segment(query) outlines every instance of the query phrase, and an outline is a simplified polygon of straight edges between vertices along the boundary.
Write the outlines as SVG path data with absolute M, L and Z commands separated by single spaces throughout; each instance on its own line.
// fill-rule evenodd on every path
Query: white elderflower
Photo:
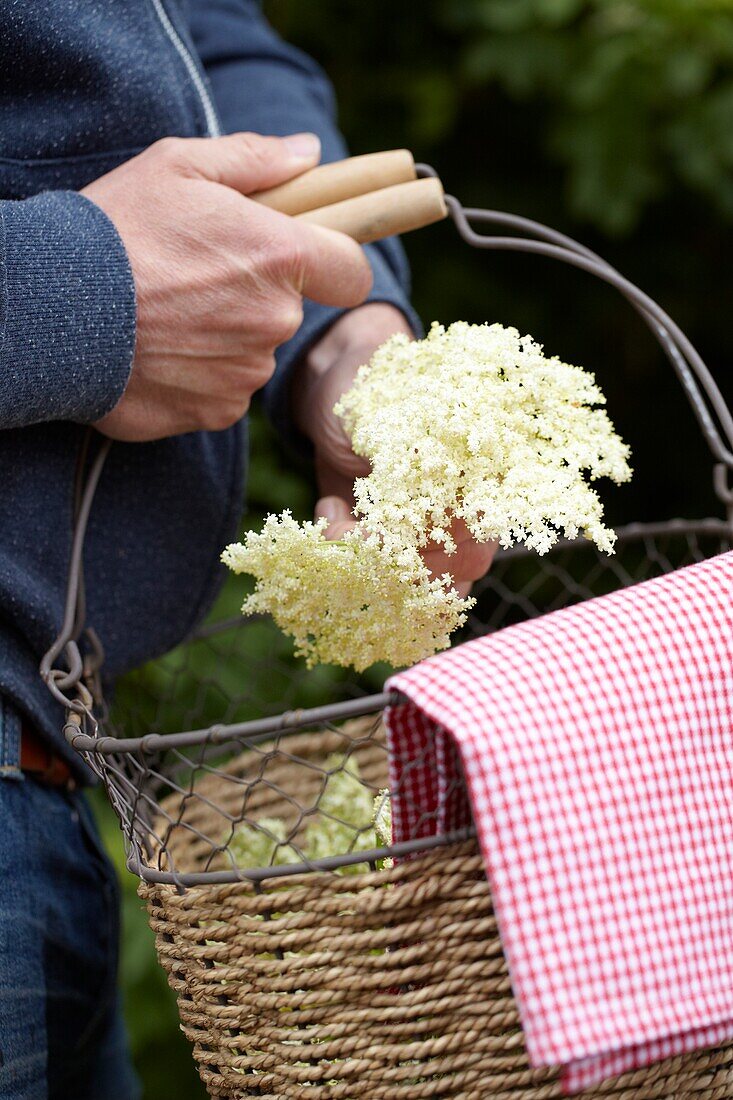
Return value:
M 347 758 L 342 754 L 332 754 L 325 760 L 326 775 L 323 789 L 317 803 L 317 814 L 306 824 L 304 846 L 305 853 L 310 860 L 316 860 L 326 857 L 370 850 L 378 847 L 373 821 L 373 793 L 362 781 L 359 768 L 355 758 Z M 343 873 L 354 873 L 364 869 L 358 864 L 342 868 Z
M 392 845 L 392 824 L 391 797 L 389 789 L 385 788 L 380 790 L 374 799 L 373 810 L 374 829 L 380 842 L 386 846 Z
M 380 791 L 376 801 L 372 789 L 363 782 L 357 760 L 342 753 L 332 753 L 324 760 L 322 787 L 311 814 L 306 820 L 297 848 L 285 822 L 279 818 L 266 817 L 237 824 L 232 838 L 224 837 L 238 868 L 263 867 L 300 862 L 304 859 L 315 861 L 328 857 L 368 851 L 389 842 L 391 831 L 388 790 Z M 363 871 L 363 865 L 353 864 L 342 868 L 336 873 L 351 874 Z
M 237 825 L 234 833 L 229 842 L 229 851 L 238 868 L 264 867 L 275 865 L 283 865 L 300 861 L 299 852 L 287 842 L 288 831 L 285 822 L 278 818 L 262 817 L 256 823 L 242 822 Z
M 432 579 L 420 555 L 430 539 L 451 554 L 456 550 L 450 524 L 460 517 L 478 542 L 496 540 L 506 548 L 519 541 L 542 555 L 561 537 L 584 536 L 610 554 L 616 537 L 602 522 L 602 503 L 590 483 L 604 475 L 619 484 L 630 479 L 629 449 L 617 435 L 603 407 L 605 399 L 590 373 L 544 355 L 542 347 L 513 328 L 457 322 L 446 328 L 436 323 L 422 342 L 397 334 L 380 347 L 335 408 L 352 440 L 354 451 L 369 460 L 372 472 L 354 483 L 358 527 L 338 542 L 325 540 L 326 520 L 298 525 L 289 512 L 268 517 L 261 533 L 248 532 L 243 544 L 228 546 L 222 558 L 234 571 L 255 576 L 255 592 L 244 601 L 243 613 L 266 612 L 296 641 L 296 652 L 309 663 L 332 662 L 362 670 L 378 660 L 404 667 L 448 646 L 451 633 L 462 624 L 473 601 L 459 598 L 449 574 Z
M 320 662 L 351 665 L 359 672 L 381 659 L 397 667 L 408 665 L 448 646 L 450 634 L 465 621 L 465 612 L 473 602 L 459 598 L 448 575 L 433 580 L 414 546 L 387 547 L 374 536 L 367 537 L 355 529 L 338 542 L 325 540 L 326 519 L 298 524 L 287 510 L 280 516 L 268 515 L 261 532 L 247 532 L 243 543 L 228 546 L 221 558 L 234 572 L 252 574 L 256 580 L 255 591 L 244 601 L 243 614 L 270 613 L 280 628 L 294 637 L 297 655 L 305 657 L 309 668 Z
M 606 401 L 591 374 L 543 354 L 542 347 L 513 328 L 457 322 L 446 328 L 436 323 L 423 341 L 411 341 L 403 333 L 390 338 L 359 371 L 354 385 L 336 407 L 357 453 L 370 461 L 373 472 L 355 482 L 356 514 L 387 542 L 423 547 L 429 539 L 442 543 L 449 552 L 455 548 L 449 529 L 452 517 L 461 517 L 478 541 L 497 539 L 505 548 L 519 541 L 543 554 L 563 535 L 573 539 L 582 533 L 610 553 L 615 535 L 602 524 L 602 504 L 588 482 L 605 475 L 618 483 L 629 480 L 628 448 L 619 438 L 602 406 Z

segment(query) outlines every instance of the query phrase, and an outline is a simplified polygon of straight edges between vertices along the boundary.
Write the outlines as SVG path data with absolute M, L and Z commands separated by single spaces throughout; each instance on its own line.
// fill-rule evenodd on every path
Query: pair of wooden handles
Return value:
M 249 197 L 269 207 L 307 222 L 340 231 L 362 244 L 423 227 L 446 217 L 447 212 L 442 185 L 436 177 L 417 179 L 413 156 L 408 150 L 393 150 L 359 156 L 316 167 L 285 183 Z

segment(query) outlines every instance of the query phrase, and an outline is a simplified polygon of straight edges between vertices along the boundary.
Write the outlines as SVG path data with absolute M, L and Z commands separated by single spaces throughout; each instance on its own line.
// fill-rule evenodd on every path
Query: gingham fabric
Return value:
M 677 572 L 499 632 L 430 658 L 388 682 L 411 700 L 387 710 L 395 842 L 458 829 L 475 821 L 532 1065 L 561 1065 L 564 1089 L 573 1093 L 624 1071 L 733 1037 L 733 552 Z

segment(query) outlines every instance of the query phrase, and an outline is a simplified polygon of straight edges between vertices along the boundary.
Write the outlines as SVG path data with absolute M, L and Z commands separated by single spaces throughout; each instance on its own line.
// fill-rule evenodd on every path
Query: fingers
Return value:
M 215 139 L 166 138 L 150 147 L 149 154 L 159 159 L 163 167 L 185 176 L 198 178 L 228 187 L 245 196 L 276 185 L 294 177 L 317 164 L 320 158 L 320 142 L 316 135 L 304 133 L 281 138 L 248 133 L 239 133 Z M 299 222 L 277 212 L 257 207 L 257 215 L 250 207 L 250 220 L 270 236 L 275 266 L 298 293 L 325 305 L 349 309 L 363 302 L 371 288 L 372 274 L 363 249 L 344 234 Z
M 324 518 L 328 520 L 328 526 L 325 532 L 325 537 L 329 540 L 337 540 L 341 538 L 349 531 L 355 529 L 356 521 L 346 500 L 337 496 L 328 496 L 318 500 L 315 511 L 315 519 Z
M 440 549 L 429 549 L 423 552 L 423 558 L 433 576 L 441 576 L 447 572 L 453 578 L 454 586 L 462 598 L 469 595 L 474 582 L 484 576 L 491 566 L 497 547 L 497 542 L 477 543 L 462 525 L 467 535 L 457 546 L 455 553 L 448 555 Z M 324 536 L 329 540 L 338 540 L 357 525 L 348 501 L 339 495 L 329 495 L 320 499 L 316 505 L 315 518 L 326 518 L 329 522 Z M 455 524 L 454 528 L 460 529 L 460 524 Z
M 300 133 L 281 138 L 243 132 L 212 139 L 165 139 L 151 148 L 188 175 L 195 175 L 231 188 L 245 195 L 269 188 L 292 178 L 317 164 L 320 159 L 320 142 L 316 134 Z
M 317 452 L 315 462 L 317 482 L 322 499 L 338 498 L 345 503 L 350 512 L 353 507 L 354 503 L 354 478 L 338 468 L 334 467 L 332 463 L 323 459 Z
M 465 582 L 471 583 L 484 576 L 491 566 L 497 547 L 496 542 L 478 543 L 469 536 L 462 541 L 458 541 L 456 551 L 449 555 L 439 548 L 428 548 L 423 555 L 425 562 L 433 575 L 439 576 L 446 572 L 450 574 L 458 587 Z
M 298 291 L 303 295 L 323 305 L 345 308 L 351 308 L 362 303 L 370 291 L 372 283 L 372 272 L 363 249 L 344 234 L 320 227 L 297 223 L 300 268 Z

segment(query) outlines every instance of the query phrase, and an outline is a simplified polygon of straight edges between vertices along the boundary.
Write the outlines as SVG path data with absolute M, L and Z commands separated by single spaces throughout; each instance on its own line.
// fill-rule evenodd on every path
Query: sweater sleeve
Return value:
M 0 428 L 14 428 L 50 420 L 95 421 L 113 408 L 125 389 L 134 353 L 136 316 L 134 284 L 126 252 L 113 224 L 97 206 L 77 192 L 48 192 L 26 200 L 0 201 Z
M 190 26 L 192 38 L 208 76 L 224 133 L 245 130 L 278 135 L 311 130 L 321 138 L 323 162 L 337 160 L 349 155 L 337 125 L 333 90 L 322 70 L 310 57 L 283 41 L 266 21 L 256 0 L 191 0 Z M 276 374 L 263 392 L 269 415 L 287 438 L 292 435 L 288 415 L 288 377 L 291 369 L 343 311 L 305 301 L 303 324 L 294 338 L 278 350 Z M 409 269 L 401 246 L 395 238 L 365 247 L 373 271 L 373 284 L 368 301 L 388 302 L 402 311 L 417 334 L 421 331 L 420 321 L 409 303 Z

